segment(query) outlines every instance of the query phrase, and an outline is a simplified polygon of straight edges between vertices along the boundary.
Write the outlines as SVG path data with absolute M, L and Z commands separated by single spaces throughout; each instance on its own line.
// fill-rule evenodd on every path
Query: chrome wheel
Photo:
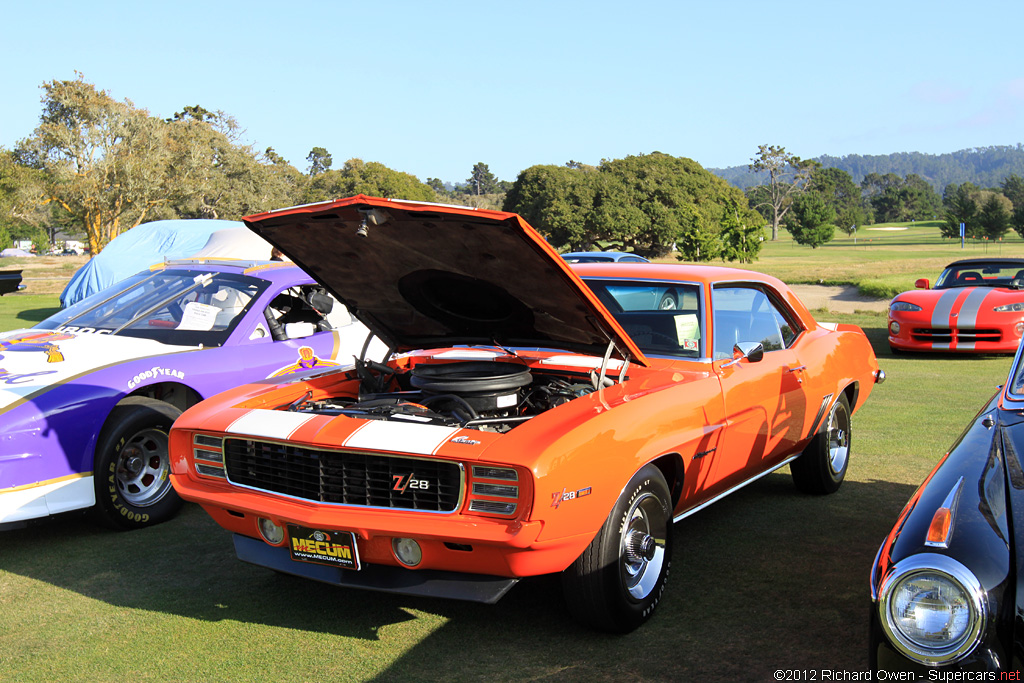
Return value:
M 839 489 L 844 479 L 850 463 L 851 451 L 851 435 L 852 431 L 850 402 L 845 393 L 839 393 L 824 423 L 800 456 L 789 465 L 794 482 L 799 489 L 807 493 L 816 494 L 829 494 Z
M 660 578 L 665 558 L 667 523 L 663 505 L 653 493 L 645 493 L 634 501 L 632 506 L 626 515 L 620 542 L 621 573 L 623 584 L 632 598 L 636 600 L 643 600 L 651 594 Z
M 625 487 L 598 533 L 576 561 L 562 573 L 562 579 L 567 605 L 575 617 L 588 627 L 610 632 L 627 633 L 635 629 L 651 617 L 664 593 L 671 565 L 671 517 L 672 507 L 670 489 L 663 473 L 656 465 L 648 464 L 635 473 Z
M 850 419 L 849 410 L 846 403 L 837 401 L 830 414 L 827 433 L 829 466 L 833 475 L 837 475 L 845 470 L 849 453 L 849 433 Z
M 158 429 L 144 429 L 128 439 L 118 455 L 115 478 L 119 492 L 126 502 L 137 507 L 147 507 L 160 501 L 167 493 L 170 488 L 168 454 L 168 434 Z

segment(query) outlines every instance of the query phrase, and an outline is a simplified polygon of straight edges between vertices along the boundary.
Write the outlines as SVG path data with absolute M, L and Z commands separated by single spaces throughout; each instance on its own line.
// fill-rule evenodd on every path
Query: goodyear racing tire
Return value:
M 851 438 L 851 412 L 848 399 L 845 394 L 840 394 L 829 413 L 824 426 L 808 445 L 800 456 L 790 464 L 791 474 L 798 489 L 806 493 L 817 494 L 830 494 L 840 489 L 849 465 Z
M 95 459 L 94 478 L 96 501 L 92 514 L 104 525 L 117 529 L 135 529 L 160 523 L 172 519 L 182 506 L 182 500 L 172 488 L 169 477 L 168 433 L 174 421 L 182 412 L 165 402 L 143 397 L 129 397 L 113 409 L 98 439 Z
M 672 509 L 670 492 L 663 474 L 655 465 L 647 465 L 634 475 L 623 491 L 601 529 L 583 553 L 562 575 L 563 590 L 570 612 L 582 624 L 599 630 L 617 633 L 631 632 L 648 620 L 662 598 L 670 569 Z

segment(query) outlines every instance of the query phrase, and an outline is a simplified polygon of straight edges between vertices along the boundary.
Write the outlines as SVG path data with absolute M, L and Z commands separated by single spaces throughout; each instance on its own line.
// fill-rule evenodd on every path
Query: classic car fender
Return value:
M 531 518 L 545 522 L 538 541 L 551 542 L 561 538 L 576 537 L 583 541 L 580 551 L 599 530 L 630 478 L 646 464 L 664 458 L 670 461 L 663 466 L 670 489 L 678 494 L 683 482 L 675 481 L 676 470 L 688 468 L 697 454 L 713 449 L 725 417 L 719 379 L 708 370 L 661 373 L 649 383 L 641 382 L 602 389 L 539 416 L 502 437 L 481 455 L 482 460 L 529 465 L 534 475 L 534 495 Z
M 985 615 L 980 634 L 981 641 L 966 658 L 956 662 L 956 668 L 1007 666 L 1013 616 L 1003 614 L 1007 597 L 1015 591 L 1016 577 L 1012 574 L 1011 537 L 1007 492 L 1007 471 L 1003 449 L 1003 430 L 997 418 L 996 403 L 994 398 L 983 409 L 913 495 L 879 549 L 872 569 L 870 582 L 872 595 L 870 660 L 872 668 L 892 670 L 908 668 L 908 662 L 883 634 L 885 629 L 879 606 L 888 582 L 902 563 L 921 561 L 928 565 L 928 558 L 939 556 L 957 561 L 975 576 L 982 589 Z M 929 530 L 938 509 L 956 500 L 945 547 L 928 543 Z M 921 672 L 935 669 L 920 665 Z

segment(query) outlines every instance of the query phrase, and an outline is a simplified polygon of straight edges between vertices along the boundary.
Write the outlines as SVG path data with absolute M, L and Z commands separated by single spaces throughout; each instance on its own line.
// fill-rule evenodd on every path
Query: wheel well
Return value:
M 668 485 L 671 494 L 673 509 L 681 497 L 684 479 L 684 469 L 682 457 L 677 453 L 669 453 L 659 457 L 651 463 L 659 468 L 664 476 Z
M 857 399 L 859 395 L 859 382 L 854 382 L 843 389 L 842 393 L 846 394 L 851 410 L 851 411 L 855 408 Z
M 203 399 L 194 389 L 183 384 L 174 382 L 163 382 L 144 386 L 133 392 L 126 398 L 142 396 L 165 402 L 183 412 Z M 118 403 L 123 403 L 125 399 Z

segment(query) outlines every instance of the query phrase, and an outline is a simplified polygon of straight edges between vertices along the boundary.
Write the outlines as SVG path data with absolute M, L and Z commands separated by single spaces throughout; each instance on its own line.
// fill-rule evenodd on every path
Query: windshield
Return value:
M 940 289 L 956 287 L 979 286 L 1015 288 L 1024 287 L 1024 262 L 993 262 L 954 263 L 943 271 L 936 282 L 935 289 Z M 1013 284 L 1015 280 L 1020 280 L 1019 286 Z
M 701 299 L 699 286 L 692 284 L 639 281 L 589 279 L 585 281 L 645 355 L 691 358 L 704 358 L 703 345 L 704 334 L 700 303 Z
M 218 346 L 223 343 L 267 283 L 255 278 L 212 271 L 167 270 L 154 273 L 144 272 L 126 279 L 63 310 L 40 323 L 35 327 L 75 333 L 111 334 L 152 339 L 168 344 Z

